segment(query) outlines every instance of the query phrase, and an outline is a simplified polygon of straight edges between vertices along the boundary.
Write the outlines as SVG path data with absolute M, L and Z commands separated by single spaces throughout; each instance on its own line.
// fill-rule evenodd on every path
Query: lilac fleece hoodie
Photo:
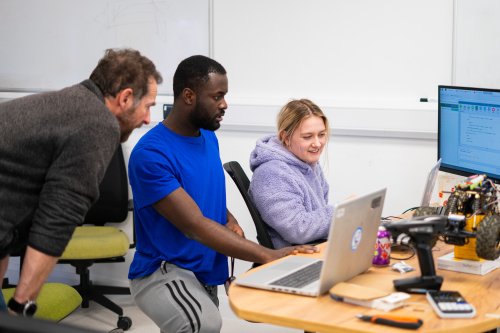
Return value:
M 269 135 L 257 141 L 256 147 L 252 152 L 250 158 L 250 167 L 253 173 L 249 189 L 249 193 L 262 217 L 269 227 L 269 232 L 275 248 L 280 248 L 294 244 L 305 244 L 318 239 L 326 239 L 333 213 L 333 206 L 328 204 L 328 194 L 329 188 L 319 163 L 310 165 L 300 160 L 281 144 L 276 135 Z

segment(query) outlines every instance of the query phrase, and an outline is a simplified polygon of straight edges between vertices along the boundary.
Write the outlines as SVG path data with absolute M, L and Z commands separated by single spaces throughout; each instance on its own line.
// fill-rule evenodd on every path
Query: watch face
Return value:
M 30 317 L 34 315 L 37 309 L 37 306 L 35 302 L 33 301 L 28 301 L 25 305 L 23 313 L 24 316 L 28 316 Z
M 35 302 L 30 300 L 24 303 L 19 303 L 13 298 L 11 298 L 8 303 L 8 308 L 12 311 L 18 314 L 25 316 L 30 316 L 30 317 L 34 315 L 37 309 L 37 306 Z

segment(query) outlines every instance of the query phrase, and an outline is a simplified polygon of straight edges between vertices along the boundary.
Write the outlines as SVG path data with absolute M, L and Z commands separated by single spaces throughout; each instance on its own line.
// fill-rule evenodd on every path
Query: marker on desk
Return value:
M 359 314 L 355 316 L 364 321 L 368 321 L 374 323 L 390 326 L 407 329 L 417 329 L 422 326 L 424 320 L 414 317 L 406 317 L 391 315 L 375 315 L 371 316 L 367 315 Z
M 436 99 L 428 98 L 423 98 L 423 97 L 418 101 L 423 102 L 434 102 L 434 103 L 438 101 Z

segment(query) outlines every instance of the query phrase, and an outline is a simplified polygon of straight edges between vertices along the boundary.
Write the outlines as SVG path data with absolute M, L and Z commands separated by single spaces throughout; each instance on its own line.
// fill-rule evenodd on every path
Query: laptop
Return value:
M 432 195 L 437 178 L 438 178 L 439 170 L 441 162 L 441 157 L 432 168 L 429 173 L 427 179 L 426 185 L 424 191 L 420 207 L 429 207 L 431 202 Z
M 239 277 L 235 281 L 238 285 L 275 291 L 311 296 L 318 296 L 324 294 L 336 283 L 345 281 L 369 269 L 371 265 L 386 192 L 385 188 L 336 204 L 332 221 L 330 226 L 327 246 L 323 251 L 323 258 L 315 258 L 308 256 L 290 255 L 251 274 Z M 309 280 L 304 279 L 303 275 L 307 275 Z

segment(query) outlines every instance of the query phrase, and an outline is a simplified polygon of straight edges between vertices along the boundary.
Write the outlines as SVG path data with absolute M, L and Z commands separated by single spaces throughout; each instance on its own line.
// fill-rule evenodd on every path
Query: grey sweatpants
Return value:
M 149 276 L 130 280 L 131 293 L 136 303 L 141 310 L 158 325 L 162 333 L 219 333 L 222 325 L 222 319 L 218 309 L 217 286 L 204 286 L 191 271 L 186 270 L 169 263 L 163 262 L 159 269 Z

